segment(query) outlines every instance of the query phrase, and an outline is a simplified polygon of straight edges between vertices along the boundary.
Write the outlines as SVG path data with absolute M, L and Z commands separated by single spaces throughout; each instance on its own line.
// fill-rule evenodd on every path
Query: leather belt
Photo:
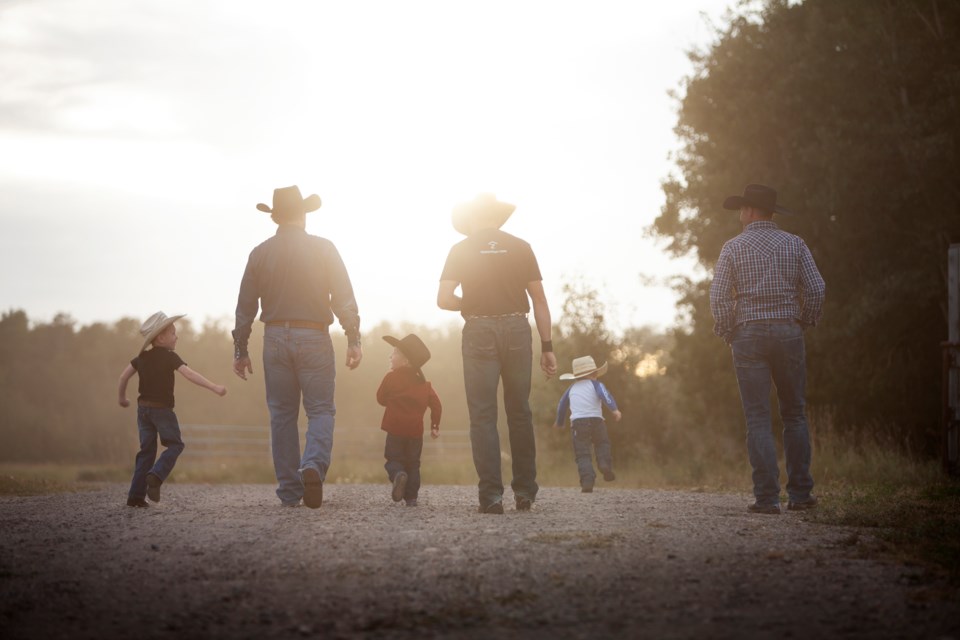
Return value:
M 760 319 L 747 321 L 743 324 L 793 324 L 797 322 L 795 319 L 779 318 L 772 318 L 768 319 Z
M 164 403 L 152 401 L 148 400 L 138 399 L 138 406 L 142 407 L 151 408 L 171 408 Z
M 270 321 L 264 323 L 269 326 L 288 328 L 314 329 L 324 331 L 328 331 L 328 325 L 316 322 L 299 320 L 288 320 L 286 321 L 280 320 Z
M 522 317 L 526 318 L 528 314 L 525 312 L 515 312 L 511 313 L 490 315 L 467 315 L 463 317 L 466 319 L 495 319 L 515 317 Z

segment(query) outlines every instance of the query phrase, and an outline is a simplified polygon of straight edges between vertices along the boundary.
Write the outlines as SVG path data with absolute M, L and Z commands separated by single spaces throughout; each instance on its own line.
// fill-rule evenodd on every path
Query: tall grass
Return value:
M 811 424 L 813 455 L 812 472 L 820 494 L 843 493 L 851 495 L 870 487 L 928 487 L 942 480 L 938 463 L 913 457 L 904 443 L 896 442 L 889 429 L 851 435 L 838 432 L 829 419 L 817 418 Z M 744 439 L 716 434 L 710 437 L 700 434 L 683 440 L 671 450 L 645 450 L 641 447 L 631 452 L 613 451 L 617 481 L 609 486 L 622 488 L 687 489 L 732 492 L 749 492 L 752 486 Z M 132 471 L 132 458 L 129 465 L 40 465 L 0 464 L 0 495 L 80 489 L 85 484 L 101 482 L 128 482 Z M 268 456 L 259 459 L 181 458 L 169 481 L 185 483 L 275 483 L 273 468 Z M 328 483 L 387 483 L 383 465 L 381 432 L 372 431 L 369 440 L 336 442 Z M 538 452 L 538 480 L 542 486 L 578 486 L 578 476 L 569 439 L 565 436 L 553 442 L 542 442 Z M 476 476 L 469 447 L 423 457 L 422 470 L 425 484 L 475 484 Z M 508 449 L 501 454 L 505 478 L 509 480 L 510 457 Z

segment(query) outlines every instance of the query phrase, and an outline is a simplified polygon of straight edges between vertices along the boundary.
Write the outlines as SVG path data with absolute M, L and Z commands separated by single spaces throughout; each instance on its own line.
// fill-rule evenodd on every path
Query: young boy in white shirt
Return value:
M 562 374 L 558 379 L 575 381 L 562 396 L 559 403 L 554 427 L 561 428 L 566 419 L 566 413 L 570 411 L 573 446 L 583 494 L 592 492 L 596 476 L 591 457 L 591 448 L 595 451 L 598 466 L 606 481 L 616 480 L 612 467 L 611 447 L 603 417 L 603 405 L 608 408 L 614 421 L 620 421 L 622 416 L 612 395 L 598 378 L 606 373 L 608 366 L 606 362 L 598 368 L 590 355 L 573 359 L 573 373 Z

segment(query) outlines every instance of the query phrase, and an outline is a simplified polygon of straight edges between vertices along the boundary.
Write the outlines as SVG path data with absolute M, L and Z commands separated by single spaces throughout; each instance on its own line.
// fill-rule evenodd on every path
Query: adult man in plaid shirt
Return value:
M 804 510 L 816 506 L 817 500 L 812 494 L 813 480 L 810 471 L 811 450 L 804 403 L 806 372 L 803 330 L 817 324 L 822 312 L 825 284 L 803 239 L 779 229 L 772 219 L 773 213 L 791 215 L 789 211 L 776 204 L 776 191 L 764 185 L 746 185 L 742 196 L 730 196 L 723 202 L 724 209 L 739 210 L 743 232 L 725 244 L 718 259 L 710 292 L 711 311 L 715 320 L 714 332 L 732 346 L 733 357 L 747 428 L 747 445 L 754 487 L 755 503 L 749 506 L 750 512 L 781 514 L 778 458 L 772 430 L 770 399 L 771 381 L 775 384 L 784 428 L 783 437 L 787 474 L 788 510 Z

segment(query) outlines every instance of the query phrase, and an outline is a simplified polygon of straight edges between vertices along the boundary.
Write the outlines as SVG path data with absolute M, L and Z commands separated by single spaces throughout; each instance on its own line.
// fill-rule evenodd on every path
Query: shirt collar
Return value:
M 282 224 L 277 226 L 277 235 L 284 233 L 306 233 L 306 230 L 296 225 L 286 224 Z
M 777 229 L 780 229 L 775 222 L 771 221 L 756 221 L 748 224 L 745 230 Z

